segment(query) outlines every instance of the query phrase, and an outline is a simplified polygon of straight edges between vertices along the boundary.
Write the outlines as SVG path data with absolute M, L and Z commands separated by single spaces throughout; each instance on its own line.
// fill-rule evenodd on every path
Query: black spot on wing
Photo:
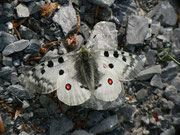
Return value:
M 47 66 L 49 67 L 53 67 L 54 64 L 52 60 L 49 60 Z
M 63 57 L 59 57 L 58 60 L 59 63 L 63 63 L 64 61 Z
M 59 73 L 59 75 L 63 75 L 64 74 L 64 70 L 60 70 Z
M 45 72 L 45 70 L 43 69 L 41 69 L 41 74 L 44 74 Z
M 126 61 L 127 60 L 125 56 L 123 56 L 122 59 L 125 63 Z
M 109 66 L 111 69 L 115 67 L 114 66 L 111 62 L 109 65 Z
M 114 51 L 113 55 L 116 59 L 117 57 L 118 59 L 119 55 L 118 51 Z
M 109 52 L 108 51 L 104 51 L 104 55 L 105 57 L 109 57 Z

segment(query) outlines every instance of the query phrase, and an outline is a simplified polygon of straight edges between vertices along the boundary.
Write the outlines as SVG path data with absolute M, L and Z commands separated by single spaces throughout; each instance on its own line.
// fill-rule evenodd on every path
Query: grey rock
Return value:
M 73 135 L 94 135 L 94 134 L 86 132 L 85 130 L 76 130 L 72 133 L 70 134 Z
M 32 39 L 37 39 L 38 37 L 38 36 L 35 32 L 28 28 L 22 25 L 21 25 L 19 29 L 19 32 L 22 38 L 25 39 L 31 40 Z
M 180 91 L 180 75 L 176 76 L 171 82 L 171 85 L 175 86 L 179 93 Z
M 13 61 L 13 65 L 16 67 L 21 65 L 21 63 L 20 59 L 17 59 Z
M 163 99 L 162 97 L 161 102 L 163 109 L 173 109 L 175 105 L 174 104 L 173 102 L 168 100 L 164 98 Z
M 22 104 L 23 102 L 22 108 L 25 109 L 29 107 L 30 105 L 28 101 L 27 100 L 23 100 Z
M 28 7 L 28 8 L 30 12 L 30 14 L 32 14 L 36 13 L 42 9 L 45 3 L 46 2 L 42 1 L 36 2 L 34 1 L 30 3 Z
M 167 26 L 174 26 L 176 24 L 178 17 L 175 10 L 169 2 L 165 1 L 162 2 L 158 4 L 158 5 L 154 7 L 154 9 L 150 11 L 147 15 L 149 17 L 157 21 L 158 21 L 162 22 L 160 23 Z
M 151 24 L 151 28 L 152 32 L 151 33 L 156 36 L 158 35 L 160 30 L 161 26 L 160 22 L 153 20 Z
M 175 77 L 176 77 L 179 71 L 178 72 L 179 69 L 177 65 L 177 64 L 172 61 L 170 61 L 167 66 L 162 69 L 162 72 L 161 77 L 163 82 L 167 82 L 171 80 Z
M 176 106 L 177 105 L 179 108 L 180 106 L 180 93 L 177 93 L 177 89 L 173 86 L 172 85 L 168 86 L 165 90 L 165 94 L 166 98 L 174 102 Z
M 177 90 L 174 86 L 170 85 L 167 87 L 166 86 L 165 93 L 166 97 L 170 97 L 172 95 L 177 94 Z
M 0 71 L 0 78 L 2 78 L 4 80 L 10 81 L 11 77 L 11 74 L 14 70 L 15 69 L 7 66 L 6 67 L 2 67 Z
M 14 53 L 19 52 L 23 50 L 30 45 L 30 44 L 29 40 L 22 40 L 24 39 L 20 40 L 10 44 L 8 46 L 7 45 L 3 51 L 3 55 L 6 56 L 7 56 Z
M 35 39 L 31 39 L 30 42 L 30 44 L 25 50 L 26 53 L 30 53 L 37 54 L 38 53 L 41 46 L 41 42 L 40 44 L 39 40 Z
M 91 34 L 88 42 L 87 45 L 88 48 L 99 49 L 116 49 L 117 47 L 118 42 L 117 39 L 117 33 L 116 26 L 115 24 L 111 22 L 102 21 L 100 22 L 95 25 L 93 30 Z
M 3 65 L 8 66 L 12 67 L 10 66 L 14 65 L 12 63 L 12 57 L 7 57 L 3 56 Z
M 20 81 L 19 80 L 17 72 L 12 72 L 11 75 L 11 82 L 12 84 L 16 84 Z
M 146 98 L 148 94 L 148 93 L 146 89 L 142 89 L 138 91 L 136 95 L 137 100 L 142 100 Z
M 59 24 L 61 27 L 63 31 L 65 36 L 67 35 L 76 28 L 77 24 L 77 19 L 75 11 L 72 5 L 70 3 L 69 5 L 61 6 L 57 13 L 56 12 L 53 18 L 53 21 Z
M 40 102 L 44 108 L 46 108 L 47 111 L 49 115 L 51 115 L 55 114 L 60 113 L 59 104 L 58 104 L 51 98 L 46 97 L 48 96 L 42 95 L 40 97 Z
M 118 114 L 118 118 L 124 122 L 129 122 L 134 120 L 134 115 L 136 114 L 137 110 L 138 109 L 134 107 L 129 105 L 125 105 L 123 106 L 119 109 L 119 110 L 117 114 Z
M 102 7 L 109 7 L 113 4 L 115 0 L 95 0 L 91 1 L 93 0 L 88 0 L 88 2 L 89 2 Z
M 150 32 L 150 31 L 149 27 L 148 27 L 151 20 L 147 18 L 144 18 L 139 16 L 131 15 L 128 19 L 127 33 L 126 38 L 128 44 L 138 45 L 139 44 L 143 44 L 145 39 L 146 39 L 146 37 Z
M 82 34 L 85 39 L 86 42 L 89 38 L 90 36 L 90 29 L 87 24 L 83 23 L 82 23 L 79 28 L 79 32 Z
M 12 85 L 7 88 L 8 91 L 14 96 L 16 96 L 21 99 L 30 99 L 34 97 L 35 96 L 31 93 L 25 90 L 22 86 L 17 84 L 18 85 Z
M 168 129 L 167 129 L 160 134 L 161 135 L 175 135 L 176 133 L 176 131 L 174 127 L 172 126 Z
M 23 4 L 19 4 L 16 8 L 17 14 L 19 18 L 24 17 L 29 17 L 30 15 L 30 14 L 29 10 L 27 6 Z
M 142 116 L 141 121 L 147 125 L 151 124 L 150 123 L 150 119 L 146 116 Z
M 172 36 L 173 45 L 172 46 L 172 52 L 177 61 L 180 61 L 180 35 L 179 37 L 180 33 L 180 28 L 175 28 L 177 29 L 174 29 Z
M 27 132 L 23 131 L 18 134 L 19 135 L 29 135 Z
M 173 35 L 173 30 L 170 26 L 170 28 L 164 28 L 162 26 L 159 32 L 160 33 L 157 37 L 157 39 L 161 40 L 163 42 L 170 42 L 171 41 L 172 33 Z
M 157 51 L 153 50 L 149 48 L 148 49 L 145 55 L 146 57 L 146 64 L 150 66 L 155 64 Z
M 146 80 L 150 79 L 153 75 L 157 74 L 161 74 L 161 66 L 159 65 L 155 65 L 147 67 L 138 74 L 137 79 L 140 80 Z
M 4 90 L 4 88 L 0 86 L 0 92 L 1 94 Z
M 30 2 L 35 0 L 19 0 L 17 1 L 24 2 Z
M 66 133 L 72 129 L 73 127 L 73 122 L 69 119 L 64 116 L 62 116 L 62 117 L 51 120 L 50 127 L 50 135 L 61 135 Z
M 3 2 L 5 3 L 1 3 L 0 8 L 0 23 L 3 23 L 1 25 L 4 23 L 9 22 L 7 21 L 12 21 L 12 19 L 14 15 L 14 10 L 11 4 L 9 3 Z
M 103 120 L 104 118 L 103 117 L 103 113 L 98 111 L 92 111 L 94 112 L 90 112 L 88 115 L 88 119 L 87 124 L 86 122 L 87 127 L 91 127 L 95 125 L 99 122 Z
M 1 31 L 0 32 L 0 51 L 1 51 L 9 44 L 13 43 L 15 40 L 14 36 L 8 33 Z
M 163 85 L 162 80 L 160 75 L 154 75 L 152 79 L 151 80 L 150 85 L 161 89 L 163 88 Z
M 93 127 L 89 130 L 91 133 L 97 134 L 109 132 L 111 131 L 118 126 L 118 122 L 119 123 L 117 115 L 113 115 L 115 116 L 111 116 L 105 119 L 98 124 Z
M 43 118 L 41 117 L 45 118 L 48 118 L 49 116 L 48 111 L 44 108 L 36 108 L 38 109 L 34 110 L 34 115 L 37 117 Z

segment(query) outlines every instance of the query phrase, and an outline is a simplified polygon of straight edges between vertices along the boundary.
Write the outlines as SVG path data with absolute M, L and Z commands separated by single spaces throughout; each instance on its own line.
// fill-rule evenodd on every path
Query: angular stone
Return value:
M 138 74 L 137 79 L 140 80 L 147 80 L 151 78 L 154 74 L 161 74 L 161 66 L 159 65 L 152 65 L 154 66 L 146 67 L 147 68 L 143 70 Z
M 117 128 L 118 123 L 119 123 L 117 115 L 113 115 L 115 116 L 111 116 L 105 119 L 98 124 L 93 127 L 89 130 L 91 133 L 97 134 L 104 133 L 112 131 L 116 126 Z
M 139 16 L 131 15 L 128 19 L 127 33 L 126 38 L 128 44 L 131 44 L 135 45 L 139 44 L 143 44 L 145 39 L 146 39 L 146 37 L 150 32 L 149 25 L 151 22 L 151 20 L 147 18 L 144 18 Z
M 6 89 L 14 96 L 16 96 L 21 99 L 30 99 L 34 97 L 35 96 L 31 93 L 25 90 L 22 86 L 17 84 L 18 85 L 11 85 Z
M 175 10 L 171 4 L 167 1 L 162 1 L 164 2 L 159 3 L 156 7 L 147 14 L 147 17 L 149 17 L 153 19 L 154 20 L 162 22 L 160 23 L 166 26 L 172 26 L 176 25 L 176 24 L 178 17 Z
M 72 133 L 70 134 L 73 135 L 94 135 L 94 134 L 86 132 L 85 130 L 76 130 Z
M 172 126 L 168 129 L 167 129 L 160 134 L 161 135 L 175 135 L 176 133 L 176 131 L 174 127 Z
M 32 39 L 37 39 L 38 37 L 37 33 L 36 33 L 30 29 L 22 25 L 21 25 L 19 29 L 19 32 L 22 38 L 25 39 L 31 40 Z
M 146 89 L 142 89 L 138 91 L 136 95 L 137 100 L 142 100 L 146 98 L 148 94 L 148 93 Z
M 173 109 L 175 105 L 174 104 L 173 102 L 168 100 L 164 98 L 161 99 L 161 104 L 164 110 L 165 109 Z
M 27 6 L 23 4 L 19 4 L 16 8 L 17 13 L 18 17 L 21 17 L 19 18 L 24 17 L 29 17 L 30 13 L 28 7 Z
M 179 37 L 180 33 L 180 28 L 175 28 L 177 29 L 174 29 L 172 36 L 173 45 L 172 46 L 172 52 L 174 56 L 177 61 L 180 61 L 180 35 Z
M 73 122 L 69 119 L 64 116 L 60 116 L 62 117 L 51 120 L 50 127 L 50 135 L 62 135 L 66 133 L 72 129 L 73 127 Z
M 1 51 L 9 44 L 13 43 L 15 40 L 14 36 L 8 33 L 1 31 L 0 32 L 0 51 Z
M 160 75 L 154 75 L 153 78 L 152 78 L 150 83 L 152 87 L 153 86 L 161 89 L 163 88 L 163 85 L 162 80 Z
M 175 86 L 179 93 L 180 91 L 180 74 L 174 78 L 171 82 L 171 85 Z
M 12 58 L 13 57 L 7 57 L 3 56 L 3 65 L 8 66 L 12 67 L 11 66 L 13 65 Z
M 117 33 L 116 26 L 115 24 L 111 22 L 102 21 L 98 23 L 94 26 L 94 27 L 87 44 L 86 43 L 87 47 L 87 48 L 100 49 L 104 49 L 102 50 L 109 49 L 116 49 L 117 47 L 118 42 L 117 39 Z
M 2 78 L 4 80 L 10 81 L 11 77 L 11 74 L 14 70 L 15 69 L 7 66 L 6 67 L 2 67 L 0 71 L 0 78 Z
M 153 50 L 149 48 L 148 49 L 148 50 L 145 55 L 146 57 L 146 64 L 150 66 L 155 64 L 157 51 Z
M 171 80 L 175 77 L 176 77 L 179 71 L 179 68 L 177 64 L 172 61 L 170 61 L 167 66 L 162 69 L 162 72 L 161 77 L 163 82 L 167 82 Z
M 30 45 L 30 44 L 29 40 L 22 40 L 24 39 L 20 40 L 10 44 L 8 46 L 7 45 L 3 51 L 3 55 L 6 56 L 7 56 L 13 53 L 19 52 L 23 50 Z
M 98 6 L 105 7 L 109 7 L 113 4 L 115 0 L 88 0 L 88 2 L 92 3 Z
M 0 23 L 1 25 L 0 26 L 4 25 L 2 24 L 7 22 L 9 21 L 12 21 L 14 14 L 14 9 L 10 3 L 7 3 L 7 1 L 4 1 L 4 3 L 1 3 L 0 6 Z
M 53 21 L 59 24 L 61 27 L 63 31 L 65 36 L 67 35 L 76 28 L 77 24 L 77 20 L 76 13 L 72 5 L 70 3 L 69 5 L 61 6 L 59 10 L 55 14 L 53 18 Z
M 98 111 L 92 111 L 94 112 L 90 112 L 88 116 L 88 120 L 86 124 L 88 126 L 86 127 L 91 127 L 95 125 L 99 122 L 103 120 L 103 113 Z
M 34 54 L 38 53 L 41 46 L 41 42 L 40 44 L 39 40 L 35 39 L 31 39 L 30 42 L 30 44 L 25 50 L 26 53 L 34 53 L 32 54 L 36 53 Z
M 30 12 L 30 14 L 32 14 L 36 13 L 42 9 L 45 3 L 45 2 L 41 0 L 42 1 L 36 2 L 34 1 L 29 4 L 28 8 Z

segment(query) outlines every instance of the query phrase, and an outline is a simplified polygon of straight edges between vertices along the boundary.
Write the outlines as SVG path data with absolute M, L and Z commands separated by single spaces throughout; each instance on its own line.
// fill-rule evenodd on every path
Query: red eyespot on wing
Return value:
M 65 85 L 66 90 L 70 90 L 71 89 L 71 85 L 69 83 Z
M 108 81 L 108 82 L 111 86 L 113 84 L 113 80 L 109 78 Z

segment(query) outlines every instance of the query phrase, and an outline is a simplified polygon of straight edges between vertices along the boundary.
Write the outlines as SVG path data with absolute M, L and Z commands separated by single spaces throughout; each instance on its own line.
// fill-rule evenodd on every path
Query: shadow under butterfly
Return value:
M 140 72 L 143 67 L 144 62 L 141 58 L 137 56 L 123 51 L 119 51 L 115 50 L 114 51 L 100 50 L 91 50 L 83 46 L 79 51 L 71 52 L 53 59 L 44 62 L 34 67 L 25 74 L 21 75 L 21 81 L 25 88 L 31 91 L 37 92 L 43 94 L 51 93 L 55 90 L 57 91 L 57 95 L 59 100 L 66 104 L 70 106 L 74 106 L 82 104 L 92 98 L 95 98 L 107 102 L 111 102 L 116 100 L 123 91 L 123 82 L 132 80 Z

